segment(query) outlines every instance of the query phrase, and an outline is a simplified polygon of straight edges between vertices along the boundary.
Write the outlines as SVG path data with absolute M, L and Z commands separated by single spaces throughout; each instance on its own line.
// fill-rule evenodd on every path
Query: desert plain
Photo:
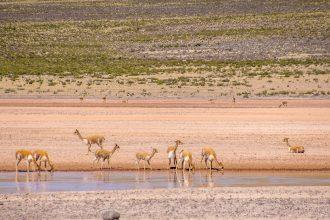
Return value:
M 84 171 L 99 170 L 99 164 L 93 165 L 93 153 L 87 154 L 87 146 L 72 133 L 77 129 L 84 135 L 96 133 L 105 135 L 104 149 L 111 149 L 116 142 L 121 148 L 111 159 L 112 168 L 123 172 L 136 169 L 135 156 L 137 151 L 149 152 L 156 147 L 158 151 L 151 163 L 154 169 L 169 169 L 166 148 L 179 138 L 184 144 L 178 148 L 190 150 L 197 169 L 203 168 L 200 162 L 201 147 L 212 146 L 227 170 L 288 172 L 305 171 L 316 175 L 330 170 L 330 130 L 329 3 L 323 0 L 269 0 L 233 1 L 193 0 L 139 1 L 131 0 L 109 1 L 62 0 L 54 1 L 31 1 L 1 0 L 0 8 L 0 173 L 15 171 L 15 151 L 22 148 L 33 150 L 41 148 L 48 151 L 56 171 Z M 123 219 L 298 219 L 330 219 L 330 186 L 260 186 L 256 187 L 221 187 L 71 192 L 4 193 L 0 191 L 0 219 L 100 219 L 104 210 L 117 210 Z M 292 154 L 282 140 L 288 137 L 290 144 L 305 146 L 305 154 Z M 18 175 L 25 176 L 26 165 L 21 163 Z M 284 100 L 288 105 L 279 107 Z M 93 151 L 99 148 L 93 145 Z

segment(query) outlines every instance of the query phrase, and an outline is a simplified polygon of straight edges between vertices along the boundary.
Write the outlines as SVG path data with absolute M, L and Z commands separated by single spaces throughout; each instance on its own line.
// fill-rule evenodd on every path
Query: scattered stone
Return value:
M 102 215 L 103 220 L 115 220 L 120 218 L 120 213 L 114 210 L 110 210 L 108 211 L 104 211 Z
M 0 202 L 0 205 L 4 205 L 4 203 L 2 202 Z

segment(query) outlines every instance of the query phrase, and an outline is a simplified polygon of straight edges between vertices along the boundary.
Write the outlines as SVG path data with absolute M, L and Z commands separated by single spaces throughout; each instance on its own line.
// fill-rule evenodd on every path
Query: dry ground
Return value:
M 116 143 L 120 145 L 120 151 L 113 156 L 112 163 L 113 167 L 119 169 L 130 169 L 135 168 L 135 153 L 142 150 L 150 151 L 152 147 L 158 148 L 159 152 L 152 161 L 154 168 L 166 168 L 167 164 L 166 151 L 167 146 L 174 143 L 175 139 L 181 139 L 184 143 L 183 148 L 191 150 L 196 164 L 199 165 L 201 146 L 211 146 L 215 148 L 220 160 L 224 162 L 226 169 L 330 169 L 330 149 L 328 140 L 330 139 L 330 113 L 328 100 L 295 100 L 296 105 L 304 103 L 305 107 L 280 108 L 250 108 L 209 108 L 205 107 L 195 108 L 171 107 L 157 108 L 127 107 L 60 107 L 22 107 L 4 106 L 0 108 L 0 155 L 2 159 L 0 163 L 0 170 L 14 170 L 14 151 L 21 148 L 33 149 L 42 148 L 49 151 L 50 156 L 58 170 L 92 170 L 92 154 L 86 155 L 88 149 L 73 133 L 77 127 L 83 135 L 91 133 L 100 133 L 106 136 L 105 148 L 109 149 Z M 289 137 L 291 144 L 303 145 L 306 149 L 306 154 L 290 154 L 282 141 L 283 137 Z M 20 168 L 25 170 L 25 164 Z
M 217 219 L 243 219 L 258 218 L 277 219 L 281 218 L 286 219 L 330 219 L 330 187 L 295 187 L 275 187 L 241 188 L 237 187 L 229 188 L 218 188 L 178 189 L 134 190 L 95 192 L 77 192 L 43 193 L 11 194 L 10 195 L 0 194 L 1 209 L 0 216 L 1 219 L 32 219 L 36 218 L 51 219 L 100 219 L 104 210 L 114 209 L 120 212 L 122 219 Z

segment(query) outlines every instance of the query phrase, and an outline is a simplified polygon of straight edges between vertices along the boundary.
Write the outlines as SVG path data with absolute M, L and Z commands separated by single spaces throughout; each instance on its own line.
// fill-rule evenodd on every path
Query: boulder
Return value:
M 108 211 L 104 211 L 102 214 L 102 216 L 103 220 L 115 220 L 120 218 L 120 213 L 114 210 L 106 210 Z

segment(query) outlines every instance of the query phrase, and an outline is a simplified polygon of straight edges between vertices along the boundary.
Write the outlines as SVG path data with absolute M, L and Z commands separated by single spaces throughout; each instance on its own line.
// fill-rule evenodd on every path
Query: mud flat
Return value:
M 73 133 L 77 127 L 83 135 L 90 133 L 103 133 L 106 139 L 104 146 L 108 150 L 116 143 L 120 145 L 120 150 L 114 154 L 111 162 L 114 169 L 136 169 L 135 153 L 142 150 L 150 151 L 152 146 L 158 148 L 159 152 L 152 161 L 154 169 L 167 169 L 167 161 L 166 148 L 177 139 L 181 139 L 184 144 L 180 149 L 185 148 L 191 150 L 197 167 L 199 168 L 200 152 L 202 146 L 212 146 L 218 154 L 219 159 L 225 164 L 225 169 L 272 170 L 330 170 L 330 150 L 328 141 L 330 137 L 330 108 L 325 107 L 259 108 L 192 108 L 178 107 L 174 108 L 110 107 L 22 107 L 5 106 L 0 108 L 0 164 L 0 171 L 13 171 L 15 167 L 14 152 L 21 148 L 33 149 L 42 148 L 48 151 L 53 162 L 56 170 L 95 170 L 99 168 L 92 166 L 93 154 L 86 155 L 88 147 L 80 141 Z M 305 146 L 306 150 L 305 154 L 295 154 L 289 153 L 286 145 L 282 141 L 283 137 L 289 137 L 292 144 Z M 26 166 L 22 163 L 18 169 L 25 170 Z M 329 103 L 325 99 L 323 103 Z M 98 149 L 94 145 L 93 150 Z
M 294 186 L 292 187 L 253 187 L 241 188 L 242 187 L 206 188 L 138 190 L 83 192 L 41 193 L 11 194 L 8 195 L 0 194 L 1 207 L 0 218 L 3 219 L 33 218 L 70 219 L 77 218 L 100 219 L 104 210 L 114 209 L 121 213 L 122 219 L 171 219 L 175 218 L 184 219 L 217 219 L 221 218 L 230 219 L 263 218 L 279 218 L 328 219 L 330 216 L 330 187 L 309 186 L 303 187 Z

